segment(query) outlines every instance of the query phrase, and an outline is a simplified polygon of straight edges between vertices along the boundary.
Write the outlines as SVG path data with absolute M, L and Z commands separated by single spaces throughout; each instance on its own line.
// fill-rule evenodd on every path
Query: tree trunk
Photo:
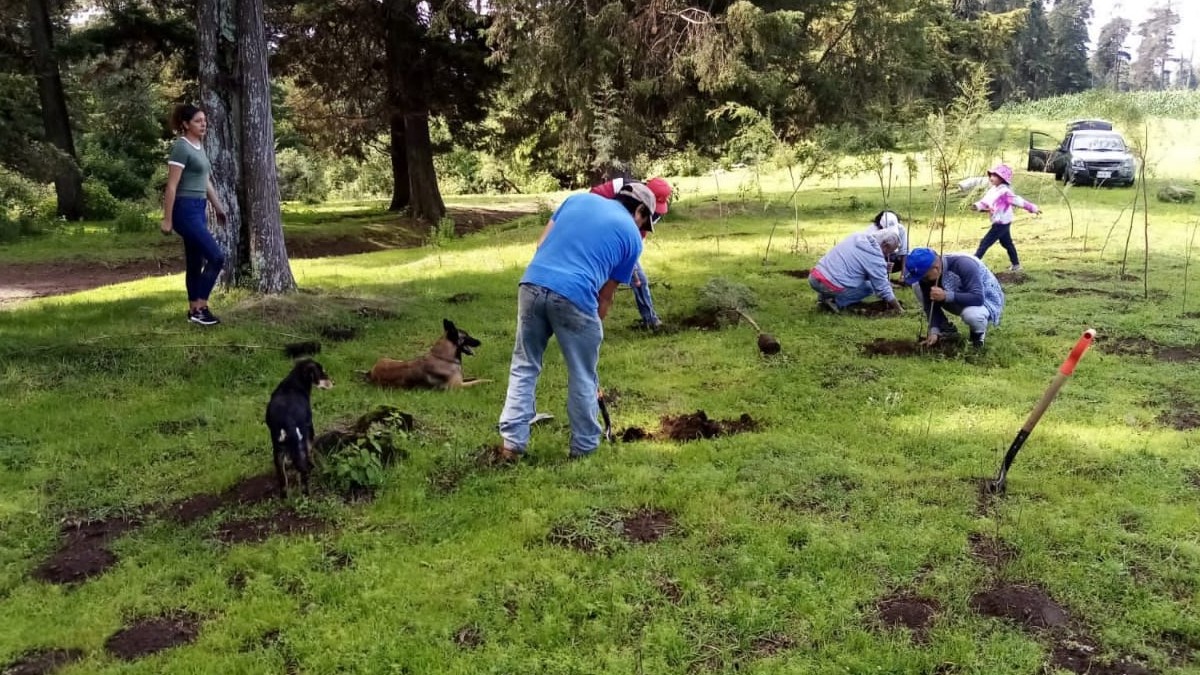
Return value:
M 208 118 L 208 131 L 205 139 L 206 151 L 212 165 L 212 182 L 227 214 L 227 222 L 223 227 L 210 218 L 215 238 L 225 254 L 227 262 L 222 271 L 222 284 L 228 288 L 252 277 L 248 222 L 243 216 L 241 206 L 245 199 L 240 190 L 240 102 L 232 83 L 239 82 L 236 43 L 226 37 L 235 34 L 237 20 L 235 0 L 201 0 L 198 4 L 198 39 L 200 103 Z
M 296 284 L 291 271 L 284 242 L 275 159 L 275 148 L 265 24 L 263 13 L 263 0 L 238 0 L 238 61 L 242 75 L 241 147 L 242 153 L 242 175 L 245 192 L 245 217 L 251 224 L 251 261 L 256 272 L 258 291 L 262 293 L 279 293 L 295 290 Z
M 389 207 L 390 211 L 400 211 L 408 207 L 411 201 L 410 177 L 409 175 L 404 115 L 397 111 L 393 111 L 390 115 L 390 149 L 393 183 L 392 199 Z
M 82 178 L 78 165 L 68 111 L 58 61 L 54 52 L 53 31 L 47 0 L 28 0 L 29 25 L 36 78 L 38 85 L 42 117 L 46 140 L 63 152 L 67 159 L 55 170 L 55 181 L 58 215 L 70 220 L 81 220 L 84 214 Z
M 439 190 L 433 159 L 433 152 L 427 112 L 405 113 L 405 134 L 411 194 L 411 210 L 414 217 L 433 223 L 440 221 L 446 214 L 446 209 Z

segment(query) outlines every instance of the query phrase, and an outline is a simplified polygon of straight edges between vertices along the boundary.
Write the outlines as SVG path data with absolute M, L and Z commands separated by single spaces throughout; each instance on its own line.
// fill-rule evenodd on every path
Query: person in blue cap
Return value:
M 917 298 L 930 322 L 929 333 L 922 344 L 933 347 L 941 338 L 956 336 L 957 329 L 946 316 L 946 312 L 960 316 L 969 329 L 971 344 L 977 348 L 983 348 L 988 325 L 999 325 L 1005 302 L 1003 289 L 994 274 L 977 258 L 968 254 L 953 254 L 939 255 L 931 248 L 917 248 L 910 252 L 906 260 L 904 283 L 912 286 Z

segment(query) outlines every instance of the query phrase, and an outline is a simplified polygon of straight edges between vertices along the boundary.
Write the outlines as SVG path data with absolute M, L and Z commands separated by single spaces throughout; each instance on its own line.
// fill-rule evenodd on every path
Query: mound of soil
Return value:
M 1031 278 L 1023 272 L 1019 271 L 1014 272 L 1010 271 L 1005 272 L 1000 272 L 995 274 L 996 278 L 1004 285 L 1020 285 L 1032 280 Z
M 481 646 L 484 642 L 484 636 L 482 630 L 476 626 L 469 625 L 461 628 L 456 632 L 453 639 L 455 644 L 462 649 L 473 649 Z
M 265 516 L 227 521 L 220 526 L 216 534 L 217 539 L 227 544 L 250 543 L 260 543 L 275 535 L 285 536 L 316 533 L 325 530 L 329 526 L 327 522 L 318 518 L 300 514 L 290 509 L 285 509 L 279 512 Z
M 117 563 L 117 557 L 108 547 L 109 543 L 140 524 L 138 519 L 117 517 L 111 519 L 65 524 L 62 530 L 63 541 L 59 549 L 34 570 L 33 577 L 50 583 L 63 584 L 79 583 L 102 573 Z
M 675 529 L 675 519 L 673 515 L 665 511 L 654 509 L 643 508 L 624 515 L 619 522 L 619 534 L 628 541 L 639 543 L 649 543 L 657 541 Z
M 1119 337 L 1098 340 L 1098 347 L 1107 353 L 1128 356 L 1149 356 L 1161 361 L 1181 363 L 1200 360 L 1200 345 L 1188 346 L 1169 346 L 1144 337 L 1134 336 L 1130 337 Z
M 808 279 L 810 275 L 810 269 L 801 269 L 799 270 L 779 270 L 778 273 L 793 277 L 799 279 Z
M 905 628 L 912 632 L 914 641 L 922 642 L 927 639 L 929 629 L 940 607 L 939 603 L 933 599 L 910 595 L 897 595 L 884 598 L 878 602 L 876 609 L 879 622 L 887 628 Z
M 158 512 L 161 517 L 186 525 L 194 523 L 228 506 L 260 504 L 277 496 L 277 481 L 275 474 L 271 472 L 245 478 L 231 486 L 220 494 L 200 493 L 163 506 Z
M 359 330 L 355 327 L 343 325 L 328 325 L 320 328 L 318 332 L 323 337 L 333 342 L 340 342 L 355 340 L 359 334 Z
M 1055 644 L 1051 653 L 1050 664 L 1054 667 L 1081 675 L 1151 675 L 1151 671 L 1141 664 L 1125 659 L 1119 659 L 1109 662 L 1101 662 L 1096 659 L 1100 649 L 1091 639 L 1085 636 L 1080 636 L 1069 639 L 1062 639 Z
M 324 455 L 331 455 L 344 447 L 354 445 L 367 437 L 375 426 L 393 427 L 398 430 L 408 432 L 414 430 L 414 421 L 412 415 L 401 411 L 397 408 L 385 405 L 365 414 L 351 424 L 336 425 L 317 436 L 313 444 L 315 452 Z M 380 460 L 385 466 L 404 454 L 403 449 L 391 445 L 379 448 Z
M 906 357 L 921 356 L 933 354 L 939 354 L 947 356 L 955 356 L 962 350 L 962 339 L 944 338 L 931 347 L 922 346 L 918 341 L 898 340 L 883 338 L 877 338 L 870 343 L 863 344 L 861 348 L 864 354 L 868 356 L 885 356 Z
M 1184 400 L 1174 399 L 1169 402 L 1169 407 L 1156 417 L 1159 424 L 1181 431 L 1186 431 L 1200 428 L 1200 413 L 1194 404 Z
M 970 547 L 971 555 L 992 570 L 1000 570 L 1017 557 L 1017 551 L 1010 545 L 993 537 L 979 533 L 973 533 L 968 536 L 968 543 Z
M 1069 619 L 1067 612 L 1043 591 L 1035 587 L 1015 585 L 1002 585 L 977 593 L 970 600 L 970 606 L 977 612 L 985 616 L 1000 618 L 1011 620 L 1028 629 L 1055 629 L 1067 627 Z
M 622 431 L 618 436 L 621 442 L 625 443 L 636 442 L 645 440 L 649 440 L 653 438 L 652 434 L 640 427 L 630 427 Z
M 685 328 L 704 330 L 718 330 L 728 325 L 736 324 L 740 317 L 736 312 L 725 310 L 708 310 L 698 312 L 679 321 L 677 323 Z
M 61 669 L 84 658 L 85 654 L 81 649 L 49 649 L 27 652 L 0 670 L 3 675 L 51 675 Z
M 304 341 L 285 344 L 283 349 L 284 353 L 288 358 L 295 359 L 307 356 L 313 356 L 319 354 L 321 350 L 321 342 L 315 341 Z
M 778 355 L 781 351 L 781 344 L 778 339 L 772 335 L 764 333 L 760 333 L 757 338 L 757 345 L 761 353 L 769 356 Z
M 451 304 L 465 304 L 477 300 L 479 297 L 479 293 L 469 292 L 461 292 L 445 298 L 445 302 Z
M 183 613 L 142 619 L 124 628 L 113 635 L 105 642 L 105 648 L 109 653 L 122 660 L 131 661 L 177 646 L 193 643 L 199 635 L 200 627 L 199 616 Z
M 192 524 L 217 511 L 226 503 L 219 495 L 203 493 L 192 496 L 165 506 L 160 513 L 163 517 L 185 525 Z
M 717 420 L 709 419 L 704 410 L 691 414 L 662 417 L 660 436 L 675 441 L 689 441 L 755 431 L 759 428 L 759 424 L 748 414 L 744 413 L 736 420 Z

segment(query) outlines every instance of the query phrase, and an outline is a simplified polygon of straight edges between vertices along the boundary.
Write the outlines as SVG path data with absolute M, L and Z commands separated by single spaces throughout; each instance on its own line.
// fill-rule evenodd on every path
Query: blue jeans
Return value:
M 863 285 L 857 287 L 847 288 L 840 291 L 832 291 L 817 279 L 809 276 L 810 285 L 818 294 L 820 301 L 831 297 L 839 308 L 844 308 L 862 301 L 874 293 L 874 289 L 869 281 L 864 281 Z
M 597 418 L 599 381 L 597 371 L 603 328 L 599 315 L 585 313 L 564 297 L 546 288 L 531 284 L 521 284 L 519 292 L 517 327 L 506 400 L 499 422 L 499 430 L 505 447 L 514 452 L 523 453 L 529 444 L 531 421 L 536 413 L 536 387 L 543 364 L 543 357 L 551 336 L 556 336 L 568 370 L 568 415 L 571 428 L 570 456 L 588 455 L 599 446 L 602 428 Z
M 1019 265 L 1018 253 L 1011 236 L 1011 223 L 993 223 L 976 250 L 975 257 L 981 260 L 992 245 L 998 242 L 1006 251 L 1012 265 Z
M 640 285 L 633 285 L 632 288 L 638 311 L 644 323 L 649 326 L 656 326 L 662 322 L 655 312 L 653 305 L 648 279 L 640 262 L 634 269 L 634 278 Z
M 225 261 L 224 255 L 207 228 L 206 216 L 207 200 L 203 198 L 177 197 L 173 206 L 172 217 L 173 230 L 183 239 L 186 265 L 185 280 L 189 301 L 206 301 L 215 285 Z

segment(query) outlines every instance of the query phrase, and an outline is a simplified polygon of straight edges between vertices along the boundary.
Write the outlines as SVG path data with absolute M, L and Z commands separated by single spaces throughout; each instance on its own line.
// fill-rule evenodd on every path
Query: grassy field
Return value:
M 867 357 L 861 347 L 878 338 L 912 340 L 921 329 L 920 317 L 874 318 L 820 314 L 807 283 L 782 272 L 807 268 L 838 238 L 863 226 L 884 201 L 869 175 L 818 184 L 801 191 L 799 227 L 781 177 L 742 172 L 679 181 L 684 197 L 650 241 L 644 258 L 660 312 L 675 325 L 695 310 L 701 285 L 714 276 L 745 283 L 761 301 L 752 313 L 784 346 L 778 358 L 760 357 L 748 326 L 650 336 L 628 328 L 637 316 L 625 290 L 608 321 L 600 368 L 617 427 L 658 428 L 661 416 L 704 410 L 717 419 L 749 414 L 762 425 L 757 432 L 687 443 L 658 440 L 608 445 L 584 462 L 566 460 L 565 367 L 551 348 L 538 402 L 558 419 L 536 429 L 529 459 L 515 468 L 477 463 L 479 449 L 494 442 L 514 329 L 516 285 L 542 224 L 535 216 L 428 247 L 293 262 L 303 293 L 270 301 L 229 293 L 212 302 L 226 324 L 206 331 L 183 322 L 182 279 L 168 276 L 25 303 L 0 314 L 0 449 L 0 665 L 35 650 L 63 649 L 64 673 L 932 673 L 1145 672 L 1112 663 L 1128 657 L 1156 673 L 1200 672 L 1200 464 L 1191 427 L 1200 423 L 1195 279 L 1184 303 L 1184 271 L 1195 216 L 1194 207 L 1152 204 L 1148 277 L 1139 214 L 1124 281 L 1119 275 L 1131 190 L 1069 190 L 1074 222 L 1046 176 L 1021 176 L 1016 187 L 1047 210 L 1014 226 L 1029 280 L 1008 287 L 1008 311 L 982 356 Z M 270 391 L 291 367 L 280 346 L 303 338 L 323 341 L 320 360 L 337 384 L 313 395 L 318 431 L 388 404 L 412 414 L 416 429 L 392 434 L 407 455 L 388 468 L 374 499 L 349 501 L 330 489 L 286 502 L 261 499 L 249 479 L 271 470 L 262 412 Z M 416 357 L 436 338 L 446 316 L 484 342 L 465 372 L 495 382 L 458 393 L 373 390 L 355 376 L 379 356 Z M 1091 326 L 1102 335 L 1019 456 L 1004 500 L 981 500 L 978 491 L 1078 335 Z M 929 229 L 935 191 L 920 181 L 909 207 L 906 186 L 896 188 L 891 203 L 910 217 L 913 242 L 972 250 L 987 222 L 953 202 L 945 229 Z M 56 584 L 33 578 L 63 542 L 109 549 L 117 564 L 78 584 Z M 172 617 L 158 632 L 195 641 L 133 661 L 117 658 L 150 650 L 122 628 L 156 615 Z M 325 233 L 352 213 L 334 209 L 289 220 Z M 178 501 L 211 494 L 211 513 L 180 519 Z M 6 260 L 37 260 L 39 243 L 5 251 Z M 336 343 L 322 336 L 330 326 L 353 329 L 357 338 Z M 70 524 L 102 517 L 114 528 L 106 535 Z M 1156 180 L 1191 180 L 1183 162 Z M 997 246 L 986 260 L 998 271 L 1007 265 Z M 140 523 L 120 532 L 120 517 Z

